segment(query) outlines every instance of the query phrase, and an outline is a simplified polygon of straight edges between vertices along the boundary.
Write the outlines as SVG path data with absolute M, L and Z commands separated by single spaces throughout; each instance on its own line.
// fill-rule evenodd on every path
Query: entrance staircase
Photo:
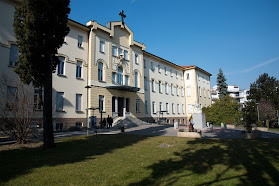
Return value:
M 137 118 L 136 118 L 129 116 L 125 116 L 127 117 L 119 117 L 115 118 L 113 124 L 111 125 L 115 128 L 122 127 L 129 128 L 136 127 L 142 125 L 150 125 L 150 124 Z

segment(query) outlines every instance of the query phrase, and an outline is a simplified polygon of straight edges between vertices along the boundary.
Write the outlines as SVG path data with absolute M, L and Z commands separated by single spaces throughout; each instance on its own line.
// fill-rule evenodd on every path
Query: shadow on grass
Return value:
M 31 173 L 33 169 L 38 168 L 45 166 L 54 166 L 71 163 L 81 162 L 87 159 L 93 159 L 97 155 L 101 155 L 107 153 L 112 153 L 113 150 L 123 148 L 129 146 L 146 139 L 152 136 L 132 135 L 118 134 L 120 135 L 108 135 L 88 136 L 66 138 L 56 143 L 56 148 L 52 149 L 45 150 L 41 147 L 35 148 L 23 148 L 10 150 L 6 150 L 0 151 L 0 185 L 10 180 L 23 175 Z M 165 132 L 159 127 L 154 129 L 158 135 L 163 135 Z M 144 130 L 149 130 L 144 128 L 142 131 L 144 134 Z
M 217 172 L 211 178 L 203 180 L 202 178 L 198 181 L 201 185 L 222 184 L 221 181 L 235 181 L 241 185 L 279 185 L 279 164 L 278 160 L 279 154 L 279 139 L 269 139 L 247 140 L 196 139 L 192 141 L 187 141 L 187 147 L 181 151 L 174 154 L 177 158 L 160 161 L 147 167 L 147 169 L 152 171 L 151 176 L 144 179 L 139 182 L 131 184 L 129 185 L 170 185 L 182 180 L 188 176 L 196 175 L 200 176 L 212 173 L 211 171 Z M 216 170 L 218 165 L 225 167 L 224 170 Z M 187 182 L 183 182 L 183 184 L 187 184 Z M 231 171 L 234 171 L 233 175 Z

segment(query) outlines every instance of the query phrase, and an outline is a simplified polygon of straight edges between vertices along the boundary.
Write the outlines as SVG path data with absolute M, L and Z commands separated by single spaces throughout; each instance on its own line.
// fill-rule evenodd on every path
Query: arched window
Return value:
M 121 67 L 118 67 L 117 78 L 117 84 L 122 85 L 123 83 L 123 72 Z
M 98 79 L 99 81 L 103 81 L 103 63 L 99 62 L 98 65 Z
M 135 72 L 135 87 L 139 87 L 138 82 L 138 72 Z

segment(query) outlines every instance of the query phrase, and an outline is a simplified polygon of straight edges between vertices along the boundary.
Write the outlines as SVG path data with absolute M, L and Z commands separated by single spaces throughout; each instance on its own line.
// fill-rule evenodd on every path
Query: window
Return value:
M 56 123 L 56 131 L 62 131 L 63 129 L 63 123 Z
M 169 107 L 167 102 L 166 105 L 166 113 L 169 113 Z
M 155 92 L 155 82 L 153 78 L 152 81 L 152 92 Z
M 104 111 L 104 96 L 103 95 L 99 95 L 99 109 L 100 113 L 102 111 Z
M 201 98 L 201 91 L 199 86 L 198 93 Z
M 59 111 L 63 111 L 63 107 L 64 97 L 64 92 L 57 92 L 56 101 L 56 110 Z
M 128 86 L 129 84 L 129 76 L 127 75 L 125 75 L 125 85 Z
M 192 113 L 192 105 L 190 104 L 188 104 L 188 113 Z
M 135 63 L 138 64 L 139 64 L 139 59 L 137 58 L 139 58 L 137 53 L 136 55 L 135 53 Z
M 158 72 L 161 73 L 161 69 L 159 64 L 158 67 Z
M 178 97 L 179 95 L 179 90 L 178 92 L 179 88 L 180 87 L 176 86 L 176 93 Z
M 118 55 L 124 55 L 122 53 L 122 49 L 120 47 L 118 50 Z
M 118 67 L 117 78 L 117 84 L 122 85 L 123 85 L 123 75 L 122 68 L 120 67 Z
M 168 94 L 168 83 L 165 83 L 165 93 Z
M 180 77 L 182 81 L 182 73 L 180 73 Z
M 76 94 L 76 111 L 81 111 L 82 109 L 82 94 Z
M 149 102 L 145 101 L 145 113 L 148 114 L 148 103 Z
M 103 63 L 99 62 L 98 65 L 98 79 L 99 81 L 103 81 Z
M 58 67 L 57 74 L 60 75 L 64 75 L 64 68 L 65 58 L 60 56 L 59 57 L 60 64 L 59 62 Z
M 172 103 L 172 111 L 173 115 L 175 112 L 174 107 L 174 103 Z
M 116 84 L 116 73 L 114 72 L 112 72 L 112 83 L 115 84 Z
M 77 61 L 76 68 L 76 78 L 82 78 L 82 62 L 81 61 Z
M 160 80 L 159 82 L 159 86 L 158 84 L 159 92 L 160 93 L 162 93 L 161 82 Z
M 15 106 L 17 97 L 17 89 L 16 87 L 12 87 L 8 86 L 7 89 L 7 98 L 6 107 L 7 109 L 11 109 Z
M 177 105 L 177 111 L 179 115 L 180 113 L 180 108 L 178 103 Z
M 173 77 L 172 74 L 172 69 L 170 69 L 170 76 Z
M 161 114 L 162 108 L 162 102 L 160 102 L 159 105 L 159 110 Z
M 13 66 L 13 67 L 17 66 L 17 62 L 19 54 L 18 50 L 18 46 L 14 44 L 11 44 L 10 53 L 9 62 L 9 66 Z
M 165 75 L 167 75 L 167 69 L 168 68 L 164 67 Z
M 146 61 L 147 60 L 143 59 L 144 64 L 144 68 L 146 68 Z
M 185 111 L 184 104 L 182 104 L 182 113 L 185 114 Z
M 140 112 L 139 105 L 139 99 L 136 99 L 136 112 Z
M 184 96 L 184 88 L 181 88 L 181 94 L 183 98 Z
M 173 89 L 173 85 L 171 85 L 171 94 L 174 95 Z
M 128 57 L 128 51 L 126 50 L 124 50 L 124 59 L 126 60 L 130 59 Z
M 155 103 L 153 100 L 152 105 L 152 111 L 155 115 L 156 112 Z
M 187 87 L 187 96 L 191 96 L 191 88 L 189 87 Z
M 154 71 L 153 62 L 151 62 L 151 70 Z
M 112 48 L 112 54 L 113 56 L 117 56 L 117 49 L 114 45 Z
M 147 90 L 147 78 L 145 76 L 144 81 L 144 89 Z
M 34 88 L 34 110 L 42 110 L 42 101 L 40 97 L 40 89 L 38 88 Z
M 83 37 L 82 36 L 78 36 L 78 47 L 82 47 Z
M 190 73 L 186 73 L 186 79 L 189 80 L 190 79 L 189 74 Z
M 135 72 L 135 87 L 139 88 L 138 74 L 138 72 Z
M 178 74 L 176 70 L 175 74 L 176 72 L 176 77 L 178 80 Z
M 82 127 L 82 122 L 78 122 L 77 121 L 76 126 L 81 127 Z
M 100 41 L 100 52 L 103 53 L 104 53 L 104 49 L 105 43 L 102 41 Z

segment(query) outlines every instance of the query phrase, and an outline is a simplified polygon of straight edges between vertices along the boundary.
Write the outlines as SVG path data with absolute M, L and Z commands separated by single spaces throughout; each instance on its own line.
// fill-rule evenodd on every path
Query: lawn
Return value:
M 189 185 L 248 185 L 279 185 L 279 139 L 237 140 L 205 139 L 192 139 L 162 136 L 158 137 L 119 134 L 121 135 L 111 135 L 85 136 L 68 138 L 58 141 L 55 149 L 43 150 L 38 144 L 31 147 L 12 148 L 0 147 L 0 185 L 180 185 L 184 184 Z

